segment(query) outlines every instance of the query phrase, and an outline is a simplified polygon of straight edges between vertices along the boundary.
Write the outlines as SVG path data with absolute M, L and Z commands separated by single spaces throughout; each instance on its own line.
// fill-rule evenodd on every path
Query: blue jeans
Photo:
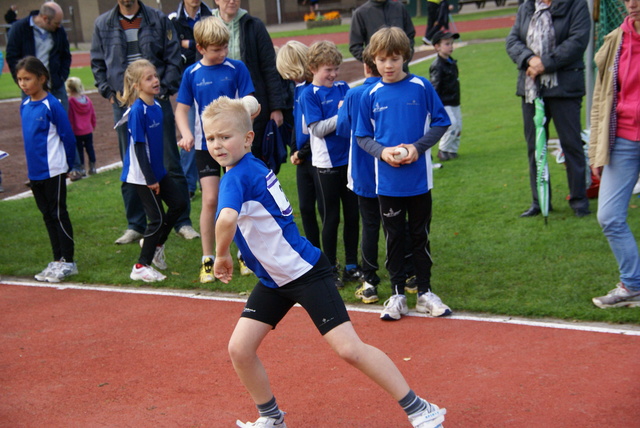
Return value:
M 164 165 L 179 190 L 188 201 L 189 199 L 187 184 L 181 165 L 176 139 L 175 120 L 170 100 L 158 100 L 163 110 L 163 117 Z M 128 183 L 122 183 L 121 189 L 124 202 L 128 228 L 144 234 L 147 224 L 147 218 L 141 201 L 134 186 Z M 122 160 L 127 149 L 128 139 L 127 124 L 116 127 L 121 158 Z M 185 225 L 191 226 L 190 213 L 190 201 L 185 209 L 180 215 L 175 225 L 175 231 Z M 114 123 L 119 120 L 127 109 L 113 103 Z
M 620 273 L 620 280 L 628 289 L 636 291 L 640 289 L 640 257 L 636 241 L 627 223 L 628 208 L 633 189 L 638 179 L 640 171 L 640 142 L 617 138 L 610 156 L 609 164 L 604 166 L 599 190 L 598 209 L 597 217 L 617 261 Z

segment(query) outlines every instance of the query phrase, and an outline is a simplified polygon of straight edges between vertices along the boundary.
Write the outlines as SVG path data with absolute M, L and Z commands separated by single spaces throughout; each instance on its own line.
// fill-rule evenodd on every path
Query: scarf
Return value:
M 552 52 L 555 48 L 555 31 L 553 26 L 551 14 L 549 10 L 551 4 L 547 4 L 540 0 L 535 0 L 535 10 L 530 22 L 527 33 L 527 47 L 533 51 L 535 55 L 541 57 Z M 558 85 L 557 74 L 555 73 L 546 73 L 539 76 L 539 84 L 531 77 L 525 75 L 525 102 L 532 103 L 539 95 L 540 86 L 551 88 Z

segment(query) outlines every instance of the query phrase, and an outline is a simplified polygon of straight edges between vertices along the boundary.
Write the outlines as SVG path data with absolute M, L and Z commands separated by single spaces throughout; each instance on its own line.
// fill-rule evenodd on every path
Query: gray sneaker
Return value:
M 429 291 L 418 296 L 416 307 L 416 311 L 421 313 L 425 313 L 433 317 L 438 317 L 451 315 L 451 309 L 445 304 L 442 301 L 436 294 Z
M 75 262 L 71 263 L 67 262 L 63 259 L 61 259 L 52 270 L 50 275 L 46 276 L 45 281 L 55 283 L 59 282 L 70 276 L 77 274 L 78 272 L 77 266 Z
M 632 291 L 627 289 L 624 284 L 620 282 L 617 284 L 616 288 L 608 292 L 607 295 L 593 298 L 592 301 L 597 307 L 605 309 L 615 307 L 640 307 L 640 291 Z
M 200 234 L 191 226 L 189 225 L 185 225 L 181 227 L 180 227 L 176 233 L 183 238 L 187 240 L 191 240 L 193 239 L 200 238 Z
M 51 276 L 57 267 L 58 261 L 54 261 L 49 263 L 47 267 L 41 272 L 35 275 L 34 278 L 38 281 L 45 282 L 47 281 L 47 277 Z
M 143 234 L 140 233 L 132 229 L 127 229 L 122 236 L 115 241 L 115 244 L 122 245 L 132 243 L 138 241 L 142 238 L 143 238 Z
M 443 423 L 445 419 L 446 409 L 440 408 L 436 405 L 423 400 L 426 404 L 426 409 L 420 413 L 409 416 L 409 420 L 414 428 L 443 428 Z

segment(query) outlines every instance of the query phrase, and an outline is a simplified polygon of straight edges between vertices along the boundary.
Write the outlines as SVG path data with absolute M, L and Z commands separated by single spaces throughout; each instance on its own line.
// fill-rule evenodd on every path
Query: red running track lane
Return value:
M 473 31 L 485 30 L 503 28 L 509 28 L 514 24 L 515 16 L 508 16 L 506 17 L 499 17 L 455 23 L 457 30 L 462 33 Z M 289 40 L 297 40 L 308 45 L 319 40 L 330 40 L 337 44 L 341 44 L 348 43 L 349 37 L 348 33 L 343 32 L 341 33 L 333 33 L 318 35 L 304 35 L 288 38 L 274 38 L 273 42 L 275 46 L 281 46 Z M 81 52 L 72 52 L 72 67 L 84 67 L 90 65 L 90 57 L 89 52 L 83 51 Z M 420 36 L 424 35 L 425 30 L 425 26 L 416 26 L 416 34 Z M 8 67 L 5 63 L 5 72 L 8 72 Z
M 0 284 L 0 427 L 231 427 L 237 418 L 253 421 L 257 416 L 253 404 L 235 374 L 226 351 L 226 344 L 243 306 L 242 302 L 205 300 L 171 296 Z M 640 362 L 640 336 L 448 319 L 410 317 L 391 323 L 380 322 L 377 314 L 351 311 L 352 319 L 362 339 L 384 350 L 401 369 L 417 393 L 448 409 L 445 427 L 487 427 L 637 427 L 640 420 Z M 359 373 L 334 355 L 301 309 L 296 307 L 267 338 L 260 352 L 281 408 L 288 412 L 287 423 L 289 427 L 409 427 L 403 412 L 395 402 Z

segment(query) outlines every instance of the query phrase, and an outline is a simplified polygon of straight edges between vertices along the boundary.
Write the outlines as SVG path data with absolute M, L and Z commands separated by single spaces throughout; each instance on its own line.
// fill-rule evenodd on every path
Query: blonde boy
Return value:
M 275 175 L 249 152 L 254 137 L 249 116 L 240 101 L 221 97 L 206 108 L 202 118 L 209 153 L 226 171 L 220 183 L 220 189 L 216 228 L 216 255 L 214 267 L 215 276 L 226 284 L 232 279 L 233 263 L 230 247 L 233 240 L 237 244 L 247 264 L 261 280 L 254 288 L 230 339 L 228 348 L 234 368 L 257 406 L 261 417 L 254 423 L 236 422 L 240 427 L 273 426 L 285 428 L 284 413 L 279 408 L 271 389 L 267 374 L 257 355 L 257 349 L 268 333 L 273 330 L 295 303 L 299 303 L 309 314 L 320 333 L 339 356 L 369 377 L 401 404 L 413 426 L 436 428 L 441 426 L 446 410 L 425 401 L 413 392 L 396 366 L 382 351 L 362 342 L 355 331 L 344 306 L 334 283 L 331 264 L 320 250 L 301 237 L 293 220 L 293 211 Z
M 208 153 L 202 126 L 201 116 L 203 108 L 222 95 L 237 99 L 255 92 L 247 67 L 241 62 L 227 58 L 229 35 L 229 31 L 220 18 L 208 17 L 197 22 L 194 28 L 194 37 L 197 51 L 203 58 L 185 70 L 177 97 L 176 124 L 183 138 L 177 144 L 187 152 L 196 147 L 196 163 L 202 191 L 202 208 L 200 216 L 200 228 L 202 240 L 202 255 L 199 279 L 201 283 L 213 282 L 215 278 L 213 274 L 213 253 L 215 238 L 215 214 L 217 205 L 220 176 L 220 166 Z M 188 115 L 192 105 L 196 109 L 194 133 L 190 130 Z
M 405 265 L 405 242 L 407 219 L 411 238 L 411 250 L 418 291 L 416 310 L 435 316 L 449 315 L 451 311 L 431 289 L 430 285 L 432 258 L 430 253 L 429 232 L 432 208 L 431 190 L 432 186 L 432 170 L 430 148 L 437 142 L 451 123 L 440 100 L 427 79 L 403 72 L 403 64 L 410 56 L 410 44 L 405 32 L 395 26 L 378 30 L 372 37 L 368 48 L 382 79 L 365 93 L 360 101 L 360 109 L 356 132 L 359 146 L 376 158 L 375 179 L 383 227 L 385 231 L 387 254 L 386 266 L 390 276 L 393 294 L 385 303 L 380 319 L 393 321 L 408 313 L 405 292 L 406 276 Z
M 336 134 L 337 115 L 340 104 L 349 88 L 346 82 L 337 80 L 339 67 L 342 61 L 342 56 L 335 44 L 329 41 L 320 41 L 310 45 L 308 57 L 308 66 L 313 75 L 312 85 L 301 94 L 300 104 L 309 130 L 312 155 L 312 163 L 316 170 L 319 199 L 320 216 L 322 220 L 322 248 L 334 267 L 335 283 L 337 288 L 342 288 L 345 281 L 361 280 L 362 273 L 358 265 L 358 238 L 359 220 L 357 195 L 347 188 L 348 170 L 349 138 Z M 341 206 L 344 218 L 343 237 L 345 252 L 345 268 L 341 274 L 337 256 L 337 243 Z
M 317 175 L 311 161 L 311 150 L 309 138 L 309 133 L 300 103 L 301 95 L 311 83 L 313 76 L 308 67 L 308 54 L 309 48 L 301 42 L 290 40 L 278 50 L 275 66 L 283 79 L 291 80 L 295 83 L 293 112 L 294 122 L 294 132 L 296 147 L 290 157 L 290 162 L 296 166 L 296 178 L 300 215 L 305 236 L 315 247 L 321 247 L 316 205 L 317 201 Z

